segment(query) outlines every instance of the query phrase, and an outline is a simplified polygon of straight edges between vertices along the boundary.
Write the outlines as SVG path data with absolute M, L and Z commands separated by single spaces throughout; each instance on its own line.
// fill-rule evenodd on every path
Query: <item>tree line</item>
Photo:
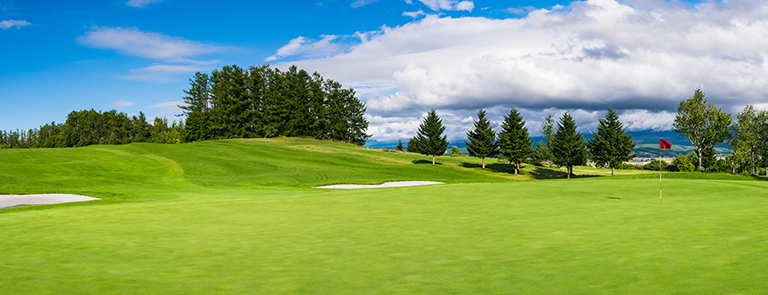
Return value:
M 68 114 L 64 123 L 51 122 L 35 129 L 23 130 L 0 131 L 0 148 L 52 148 L 79 147 L 97 144 L 125 144 L 135 142 L 174 143 L 181 143 L 184 127 L 184 122 L 172 122 L 169 126 L 167 118 L 156 118 L 153 124 L 149 124 L 144 113 L 140 112 L 138 116 L 129 116 L 125 113 L 114 110 L 104 112 L 92 110 L 73 111 Z
M 310 74 L 293 66 L 284 72 L 265 66 L 254 66 L 246 70 L 234 65 L 211 71 L 211 75 L 198 72 L 190 79 L 190 88 L 185 91 L 182 120 L 169 123 L 166 118 L 156 118 L 150 125 L 143 112 L 130 117 L 125 113 L 112 110 L 106 112 L 91 110 L 74 111 L 68 114 L 65 123 L 52 122 L 35 129 L 0 131 L 0 148 L 49 148 L 78 147 L 96 144 L 125 144 L 135 142 L 170 143 L 181 143 L 214 139 L 288 136 L 337 140 L 362 145 L 371 136 L 365 133 L 369 124 L 364 117 L 366 107 L 356 97 L 353 88 L 344 89 L 339 82 L 324 78 L 317 73 Z
M 364 104 L 357 99 L 353 89 L 343 89 L 341 84 L 330 79 L 325 79 L 316 72 L 312 74 L 293 66 L 284 72 L 265 66 L 253 66 L 246 70 L 234 65 L 213 71 L 210 75 L 198 72 L 190 82 L 190 89 L 185 91 L 184 105 L 180 106 L 184 111 L 186 118 L 185 141 L 191 141 L 226 138 L 271 137 L 281 136 L 296 137 L 306 137 L 344 141 L 362 146 L 370 136 L 365 133 L 368 127 L 368 123 L 363 116 L 366 110 Z
M 670 164 L 657 160 L 639 167 L 625 163 L 637 155 L 631 151 L 637 145 L 627 133 L 618 114 L 610 107 L 603 118 L 598 120 L 598 127 L 586 142 L 582 133 L 578 132 L 576 122 L 567 111 L 556 124 L 551 114 L 547 115 L 539 130 L 544 138 L 533 147 L 522 117 L 514 107 L 505 115 L 499 131 L 493 130 L 484 110 L 479 109 L 478 120 L 473 122 L 473 128 L 467 132 L 467 150 L 469 154 L 482 159 L 482 167 L 485 168 L 485 158 L 491 157 L 504 159 L 515 165 L 514 170 L 517 175 L 521 163 L 528 161 L 539 163 L 547 162 L 567 169 L 568 179 L 573 173 L 573 166 L 586 165 L 590 159 L 596 167 L 611 168 L 611 173 L 615 176 L 615 169 L 625 169 L 629 168 L 674 171 L 726 172 L 756 175 L 758 167 L 764 167 L 768 175 L 768 111 L 756 109 L 750 105 L 737 115 L 738 122 L 734 123 L 730 114 L 707 102 L 704 92 L 698 87 L 691 98 L 681 101 L 673 125 L 673 130 L 681 137 L 688 139 L 694 147 L 694 152 L 688 155 L 678 155 Z M 406 148 L 410 152 L 416 152 L 432 156 L 434 165 L 436 156 L 444 155 L 448 144 L 440 118 L 433 108 L 421 124 L 415 137 L 410 139 Z M 724 159 L 716 159 L 714 146 L 724 143 L 732 148 L 732 154 Z M 400 142 L 397 149 L 403 149 Z

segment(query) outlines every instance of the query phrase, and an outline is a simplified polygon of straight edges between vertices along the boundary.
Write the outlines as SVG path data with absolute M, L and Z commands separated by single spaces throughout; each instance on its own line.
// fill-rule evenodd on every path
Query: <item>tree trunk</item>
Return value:
M 698 160 L 699 164 L 698 162 L 698 171 L 701 172 L 702 172 L 702 151 L 700 150 L 698 150 L 698 155 L 699 155 Z
M 519 163 L 515 162 L 515 175 L 518 175 L 519 167 Z
M 482 160 L 482 168 L 485 169 L 485 157 L 483 157 Z
M 613 167 L 611 167 L 611 175 L 614 176 L 615 176 L 615 168 Z
M 433 161 L 432 162 L 433 166 L 435 163 L 435 155 L 433 155 L 432 158 Z
M 571 174 L 570 170 L 571 172 L 571 167 L 569 164 L 567 167 L 566 165 L 567 171 L 567 179 L 570 179 Z
M 755 160 L 755 154 L 753 153 L 751 153 L 751 175 L 754 176 L 756 175 Z

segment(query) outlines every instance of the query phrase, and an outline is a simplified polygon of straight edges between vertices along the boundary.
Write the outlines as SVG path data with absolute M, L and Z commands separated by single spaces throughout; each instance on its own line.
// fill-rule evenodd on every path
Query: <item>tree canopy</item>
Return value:
M 557 125 L 557 129 L 552 139 L 552 151 L 554 164 L 567 167 L 567 178 L 570 178 L 573 173 L 573 165 L 586 165 L 587 157 L 586 145 L 583 138 L 583 134 L 576 131 L 577 128 L 576 123 L 567 111 L 560 119 Z
M 442 120 L 437 114 L 435 109 L 431 109 L 427 116 L 420 125 L 415 140 L 417 143 L 416 147 L 419 153 L 432 156 L 432 163 L 435 164 L 435 157 L 445 153 L 448 145 L 447 137 L 443 134 L 445 130 L 445 126 L 443 126 Z M 411 143 L 409 141 L 408 148 L 410 152 Z
M 532 140 L 530 138 L 522 116 L 515 108 L 512 108 L 508 114 L 504 116 L 504 119 L 501 125 L 501 130 L 498 135 L 499 139 L 500 152 L 508 160 L 515 165 L 515 174 L 519 174 L 520 164 L 531 155 Z
M 717 144 L 725 141 L 730 135 L 730 131 L 732 123 L 732 118 L 729 114 L 716 107 L 712 104 L 708 104 L 703 91 L 698 87 L 694 93 L 693 97 L 680 102 L 677 113 L 673 123 L 673 131 L 677 132 L 679 136 L 687 138 L 694 147 L 699 157 L 698 167 L 698 171 L 702 171 L 702 154 L 704 150 Z
M 473 122 L 475 129 L 467 131 L 467 137 L 470 141 L 465 141 L 468 153 L 472 156 L 482 158 L 482 168 L 485 169 L 485 158 L 491 156 L 498 154 L 498 145 L 496 141 L 496 135 L 490 124 L 490 122 L 486 117 L 486 113 L 482 108 L 478 112 L 478 120 Z
M 611 175 L 615 175 L 615 168 L 619 167 L 621 164 L 637 155 L 631 151 L 637 145 L 633 141 L 631 135 L 627 135 L 618 114 L 611 108 L 609 108 L 604 119 L 599 119 L 596 132 L 592 132 L 592 137 L 587 143 L 587 147 L 591 158 L 597 167 L 611 167 Z

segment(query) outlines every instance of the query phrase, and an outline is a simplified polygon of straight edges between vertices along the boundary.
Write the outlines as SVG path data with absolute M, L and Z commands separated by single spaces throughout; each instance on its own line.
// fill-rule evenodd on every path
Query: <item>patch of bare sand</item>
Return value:
M 97 198 L 77 195 L 64 194 L 38 194 L 34 195 L 0 195 L 0 208 L 12 207 L 22 205 L 34 205 L 53 204 L 99 200 L 101 199 Z
M 377 185 L 370 185 L 348 184 L 341 184 L 335 185 L 319 186 L 315 188 L 332 189 L 354 189 L 377 188 L 405 187 L 416 186 L 431 185 L 440 184 L 444 184 L 444 182 L 424 181 L 399 181 L 395 182 L 389 182 Z

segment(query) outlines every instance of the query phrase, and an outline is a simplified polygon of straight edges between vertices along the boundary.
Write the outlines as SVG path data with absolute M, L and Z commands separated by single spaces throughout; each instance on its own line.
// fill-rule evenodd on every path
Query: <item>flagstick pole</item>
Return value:
M 662 183 L 661 166 L 661 146 L 660 144 L 659 151 L 659 163 L 660 181 L 660 205 L 662 205 Z

